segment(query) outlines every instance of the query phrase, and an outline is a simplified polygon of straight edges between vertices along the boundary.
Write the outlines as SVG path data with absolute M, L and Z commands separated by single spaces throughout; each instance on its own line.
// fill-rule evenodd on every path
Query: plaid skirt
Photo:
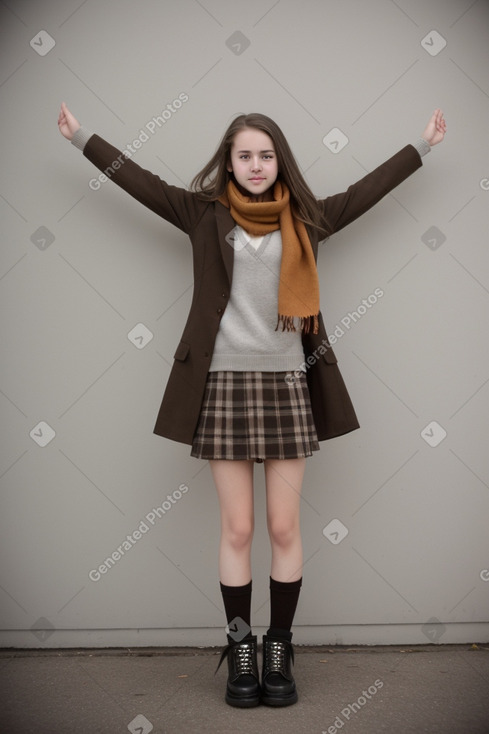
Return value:
M 253 460 L 260 462 L 268 458 L 283 459 L 311 456 L 313 451 L 319 450 L 319 444 L 313 419 L 305 372 L 278 372 L 219 371 L 209 372 L 199 420 L 192 444 L 191 456 L 204 459 Z

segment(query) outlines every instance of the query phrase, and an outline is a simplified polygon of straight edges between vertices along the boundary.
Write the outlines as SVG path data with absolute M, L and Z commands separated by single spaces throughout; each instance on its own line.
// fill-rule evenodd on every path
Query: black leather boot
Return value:
M 270 706 L 286 706 L 296 703 L 298 699 L 294 678 L 291 669 L 291 665 L 294 661 L 294 653 L 292 643 L 283 638 L 263 635 L 263 661 L 261 691 L 261 702 Z
M 225 701 L 232 706 L 245 708 L 257 706 L 260 702 L 260 689 L 257 659 L 257 639 L 255 635 L 238 642 L 228 644 L 222 653 L 216 672 L 221 665 L 225 657 L 227 657 L 228 667 L 228 677 L 225 697 Z

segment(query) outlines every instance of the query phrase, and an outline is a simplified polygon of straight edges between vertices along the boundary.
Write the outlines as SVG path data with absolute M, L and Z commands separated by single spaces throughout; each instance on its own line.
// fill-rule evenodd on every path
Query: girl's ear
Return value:
M 228 159 L 227 165 L 226 163 L 226 168 L 228 172 L 232 173 L 233 171 L 233 169 L 230 161 Z

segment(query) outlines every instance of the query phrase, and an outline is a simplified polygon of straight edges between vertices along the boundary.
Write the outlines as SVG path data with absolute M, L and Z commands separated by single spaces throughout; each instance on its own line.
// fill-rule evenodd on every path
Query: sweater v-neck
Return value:
M 255 255 L 262 254 L 266 248 L 269 242 L 271 237 L 271 233 L 265 235 L 259 236 L 254 236 L 250 234 L 241 228 L 239 235 L 246 243 L 245 248 L 253 254 Z

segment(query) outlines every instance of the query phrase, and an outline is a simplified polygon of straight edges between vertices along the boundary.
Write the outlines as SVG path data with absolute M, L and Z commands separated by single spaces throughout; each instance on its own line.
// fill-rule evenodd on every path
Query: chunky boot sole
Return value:
M 234 695 L 231 691 L 226 690 L 225 699 L 226 703 L 234 707 L 243 708 L 250 708 L 258 706 L 260 703 L 260 695 L 246 697 Z
M 261 702 L 265 705 L 276 707 L 282 706 L 286 706 L 294 704 L 298 701 L 298 695 L 296 690 L 286 696 L 284 695 L 279 697 L 262 693 Z

